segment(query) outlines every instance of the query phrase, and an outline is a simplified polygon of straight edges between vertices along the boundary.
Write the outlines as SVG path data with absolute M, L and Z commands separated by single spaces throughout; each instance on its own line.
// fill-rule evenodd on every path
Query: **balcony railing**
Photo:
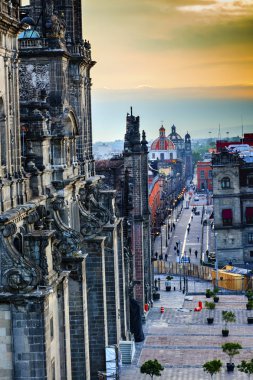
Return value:
M 46 38 L 25 38 L 19 40 L 19 49 L 22 50 L 34 48 L 34 49 L 39 48 L 48 48 L 49 46 L 49 40 Z M 92 59 L 91 58 L 91 53 L 89 49 L 86 49 L 83 45 L 77 44 L 79 45 L 69 45 L 68 44 L 67 49 L 71 55 L 75 56 L 79 56 L 85 58 L 88 60 Z

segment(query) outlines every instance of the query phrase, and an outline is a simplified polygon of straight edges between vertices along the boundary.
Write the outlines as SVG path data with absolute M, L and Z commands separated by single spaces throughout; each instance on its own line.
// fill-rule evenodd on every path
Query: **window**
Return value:
M 246 219 L 246 223 L 249 224 L 253 224 L 253 207 L 246 207 L 246 211 L 245 213 Z
M 249 175 L 247 178 L 247 183 L 249 187 L 253 187 L 253 175 Z
M 230 188 L 230 178 L 226 177 L 224 177 L 223 179 L 222 177 L 221 183 L 221 187 L 222 189 L 226 189 Z
M 250 257 L 253 257 L 253 251 L 250 251 Z
M 161 153 L 160 156 L 160 160 L 164 160 L 164 153 Z
M 51 317 L 50 320 L 50 335 L 52 341 L 54 338 L 54 330 L 53 317 Z
M 212 178 L 212 170 L 209 170 L 208 174 L 208 178 Z
M 201 179 L 205 178 L 205 174 L 204 170 L 201 170 L 200 173 L 200 178 L 203 178 Z
M 253 244 L 253 233 L 248 233 L 248 242 L 249 244 Z
M 155 159 L 155 153 L 152 153 L 152 159 Z
M 232 213 L 232 209 L 223 209 L 222 212 L 222 216 L 223 224 L 224 226 L 228 226 L 232 225 L 233 214 Z

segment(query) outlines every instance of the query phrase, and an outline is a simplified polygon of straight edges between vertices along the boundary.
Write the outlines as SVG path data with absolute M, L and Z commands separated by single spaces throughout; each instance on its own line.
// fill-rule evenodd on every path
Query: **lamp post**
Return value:
M 215 247 L 215 265 L 216 275 L 215 286 L 218 287 L 218 262 L 217 247 L 217 233 L 214 233 Z
M 166 220 L 165 227 L 165 238 L 166 244 L 165 244 L 167 248 L 168 246 L 168 220 Z

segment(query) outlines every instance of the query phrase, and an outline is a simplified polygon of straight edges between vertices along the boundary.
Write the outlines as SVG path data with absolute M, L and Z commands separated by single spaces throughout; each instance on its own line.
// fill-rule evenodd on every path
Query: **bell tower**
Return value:
M 62 1 L 46 0 L 31 0 L 30 5 L 22 8 L 21 14 L 23 18 L 20 23 L 30 24 L 30 29 L 23 34 L 19 36 L 19 43 L 21 63 L 20 68 L 21 121 L 25 128 L 25 145 L 23 149 L 26 162 L 25 166 L 27 171 L 31 169 L 40 171 L 54 169 L 43 182 L 46 186 L 53 181 L 66 180 L 70 176 L 85 175 L 86 179 L 94 175 L 94 163 L 92 151 L 91 98 L 90 93 L 91 85 L 90 70 L 95 63 L 91 57 L 91 47 L 88 41 L 82 39 L 82 17 L 81 0 Z M 32 161 L 30 156 L 32 151 Z

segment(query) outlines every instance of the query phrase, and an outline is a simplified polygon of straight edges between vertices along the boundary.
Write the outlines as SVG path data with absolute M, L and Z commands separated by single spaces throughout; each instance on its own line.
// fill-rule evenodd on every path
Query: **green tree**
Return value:
M 240 364 L 237 367 L 239 371 L 244 373 L 247 374 L 249 379 L 250 379 L 251 375 L 252 373 L 253 375 L 253 359 L 251 359 L 251 360 L 247 362 L 244 360 L 242 360 Z
M 234 356 L 240 353 L 240 351 L 238 350 L 242 349 L 242 348 L 241 344 L 237 343 L 238 342 L 234 343 L 232 342 L 228 342 L 224 344 L 223 343 L 222 348 L 223 352 L 227 354 L 229 356 L 230 360 L 230 364 L 232 364 L 232 360 Z
M 203 366 L 204 371 L 210 374 L 212 380 L 214 374 L 219 373 L 221 371 L 222 363 L 219 359 L 214 359 L 214 360 L 204 363 Z
M 224 311 L 223 309 L 222 314 L 222 319 L 224 322 L 224 330 L 228 330 L 228 323 L 232 323 L 237 321 L 236 320 L 235 313 L 231 311 Z
M 153 360 L 149 360 L 144 363 L 141 367 L 140 370 L 142 374 L 146 374 L 149 375 L 152 380 L 154 376 L 161 376 L 161 371 L 165 370 L 164 369 L 161 364 L 155 359 Z

